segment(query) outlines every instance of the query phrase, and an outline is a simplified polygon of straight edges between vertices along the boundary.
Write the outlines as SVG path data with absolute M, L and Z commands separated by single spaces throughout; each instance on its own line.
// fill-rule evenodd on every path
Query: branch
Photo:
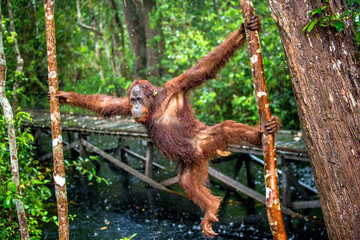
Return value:
M 54 4 L 54 0 L 44 0 L 45 15 L 46 37 L 47 45 L 48 71 L 50 102 L 51 123 L 54 169 L 53 175 L 54 179 L 57 203 L 59 226 L 59 240 L 69 240 L 69 231 L 68 208 L 66 186 L 66 179 L 63 152 L 63 147 L 61 129 L 60 113 L 59 104 L 59 100 L 56 96 L 58 89 L 58 80 L 56 54 L 55 33 Z
M 3 113 L 7 124 L 8 135 L 10 156 L 10 161 L 12 177 L 12 181 L 15 185 L 17 194 L 21 196 L 20 180 L 19 171 L 18 155 L 16 143 L 16 137 L 15 130 L 13 122 L 14 118 L 11 106 L 8 100 L 5 95 L 6 69 L 6 62 L 2 38 L 2 24 L 0 27 L 0 103 L 3 109 Z M 28 224 L 26 218 L 24 206 L 23 202 L 18 198 L 20 197 L 15 196 L 15 202 L 18 219 L 21 236 L 22 240 L 29 240 L 30 238 L 28 228 Z M 1 7 L 0 3 L 0 23 L 2 22 Z
M 96 28 L 85 24 L 82 21 L 81 12 L 79 4 L 79 0 L 76 0 L 76 4 L 78 19 L 79 23 L 78 21 L 79 26 L 85 29 L 92 31 L 96 34 L 101 35 L 99 36 L 103 36 L 103 33 Z
M 276 153 L 274 141 L 274 134 L 266 134 L 264 125 L 271 119 L 271 115 L 265 79 L 264 70 L 261 51 L 259 37 L 257 31 L 251 31 L 245 28 L 248 44 L 254 84 L 257 105 L 261 124 L 261 128 L 263 132 L 262 139 L 264 158 L 265 163 L 264 167 L 264 171 L 266 190 L 266 206 L 268 218 L 272 234 L 274 239 L 279 240 L 288 239 L 286 233 L 281 210 L 281 204 L 279 194 L 277 164 Z M 255 13 L 254 12 L 255 10 L 252 6 L 251 0 L 240 0 L 241 9 L 245 25 Z
M 14 36 L 14 50 L 16 55 L 17 63 L 16 71 L 22 73 L 23 71 L 23 64 L 24 62 L 19 50 L 17 38 L 16 34 Z M 18 103 L 18 95 L 17 91 L 19 87 L 20 83 L 20 79 L 18 78 L 16 78 L 14 83 L 13 86 L 12 110 L 16 111 Z M 13 33 L 16 33 L 15 27 L 14 23 L 13 12 L 11 2 L 11 0 L 7 0 L 8 10 L 9 17 L 10 23 L 10 28 Z

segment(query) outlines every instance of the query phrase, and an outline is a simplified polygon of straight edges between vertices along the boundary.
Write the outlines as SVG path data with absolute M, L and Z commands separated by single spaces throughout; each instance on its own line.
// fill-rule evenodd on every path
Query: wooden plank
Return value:
M 164 186 L 169 186 L 177 183 L 178 181 L 178 176 L 174 176 L 176 177 L 173 177 L 164 181 L 163 180 L 160 184 Z
M 282 154 L 284 158 L 295 161 L 309 162 L 309 159 L 307 154 L 307 150 L 299 149 L 294 149 L 288 148 L 278 147 L 276 148 L 277 154 Z M 227 148 L 228 151 L 244 153 L 248 154 L 261 155 L 262 155 L 262 150 L 254 147 L 245 146 L 233 145 L 229 145 L 228 150 Z
M 292 176 L 294 175 L 292 174 L 290 169 L 288 169 L 288 171 L 284 174 L 282 174 L 283 178 L 286 174 L 286 176 L 290 182 L 294 185 L 301 195 L 307 200 L 309 199 L 309 196 L 305 188 L 301 185 L 300 184 L 296 177 Z
M 264 204 L 265 204 L 265 196 L 246 186 L 238 182 L 222 173 L 218 171 L 211 167 L 208 168 L 209 175 L 210 175 L 216 178 L 222 182 L 245 194 L 258 201 Z
M 210 175 L 216 178 L 222 182 L 252 198 L 260 202 L 261 203 L 265 204 L 265 196 L 261 194 L 250 188 L 249 188 L 220 172 L 211 167 L 209 167 L 208 171 Z M 297 213 L 290 209 L 283 206 L 282 207 L 281 206 L 283 214 L 292 215 L 297 215 Z
M 95 152 L 106 159 L 124 170 L 129 173 L 143 181 L 154 187 L 168 192 L 175 193 L 177 193 L 165 187 L 152 179 L 141 173 L 124 163 L 102 150 L 91 144 L 85 140 L 81 138 L 81 144 Z
M 78 140 L 73 142 L 73 143 L 70 144 L 66 143 L 63 139 L 63 143 L 67 144 L 63 149 L 64 152 L 71 149 L 71 148 L 75 148 L 79 143 L 79 141 Z M 39 161 L 44 161 L 42 160 L 50 159 L 53 155 L 53 153 L 51 152 L 49 153 L 44 155 L 38 158 Z
M 146 158 L 126 148 L 123 149 L 123 150 L 130 155 L 141 160 L 145 162 L 147 161 Z M 165 169 L 165 167 L 161 165 L 154 162 L 152 163 L 153 165 L 154 166 L 161 169 Z
M 148 140 L 146 147 L 146 154 L 145 171 L 145 175 L 151 178 L 152 178 L 152 174 L 153 160 L 153 143 L 149 141 Z
M 322 207 L 320 205 L 320 201 L 318 200 L 313 200 L 311 201 L 299 201 L 293 202 L 292 201 L 291 206 L 293 209 L 297 209 L 314 208 L 318 208 Z
M 311 187 L 312 186 L 309 186 L 301 181 L 297 180 L 294 176 L 295 179 L 291 179 L 291 178 L 288 180 L 293 180 L 298 182 L 297 184 L 302 186 L 303 187 L 317 194 L 318 194 L 317 190 L 316 189 Z M 261 164 L 264 165 L 264 161 L 257 157 L 252 154 L 249 154 L 252 159 L 256 162 Z M 278 173 L 281 175 L 284 173 L 280 170 L 278 170 Z M 286 158 L 287 160 L 289 159 L 287 158 Z
M 145 140 L 149 140 L 149 139 L 146 133 L 142 131 L 126 131 L 110 129 L 109 130 L 99 129 L 95 129 L 87 128 L 87 126 L 65 126 L 61 129 L 64 131 L 79 132 L 83 134 L 92 134 L 105 135 L 122 137 L 126 137 L 139 138 Z M 37 129 L 49 129 L 49 125 L 32 125 L 32 128 Z

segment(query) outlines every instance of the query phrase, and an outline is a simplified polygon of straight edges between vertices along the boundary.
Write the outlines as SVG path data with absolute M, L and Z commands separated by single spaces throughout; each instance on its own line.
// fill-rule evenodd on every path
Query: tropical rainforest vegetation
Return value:
M 236 30 L 243 22 L 238 1 L 201 0 L 187 1 L 176 1 L 154 0 L 149 1 L 131 0 L 97 0 L 56 1 L 55 12 L 58 71 L 60 90 L 91 94 L 101 93 L 118 96 L 125 95 L 126 90 L 134 79 L 141 78 L 148 79 L 155 85 L 160 85 L 182 73 L 221 42 L 230 32 Z M 19 98 L 17 105 L 25 108 L 48 109 L 47 93 L 48 89 L 47 58 L 43 1 L 31 0 L 21 0 L 11 1 L 14 20 L 15 32 L 11 30 L 7 1 L 2 0 L 3 30 L 7 72 L 6 93 L 9 99 L 14 97 Z M 215 80 L 211 80 L 192 94 L 192 101 L 198 118 L 204 122 L 212 124 L 228 119 L 251 124 L 257 124 L 258 120 L 248 53 L 246 47 L 239 51 L 220 73 Z M 296 106 L 285 58 L 277 28 L 265 1 L 253 0 L 257 15 L 261 16 L 262 26 L 261 39 L 265 73 L 273 115 L 281 117 L 285 129 L 300 129 Z M 49 196 L 50 192 L 46 185 L 45 175 L 40 170 L 36 161 L 31 161 L 32 137 L 28 130 L 23 132 L 21 123 L 28 115 L 20 111 L 15 119 L 16 123 L 19 147 L 19 159 L 21 163 L 21 179 L 26 197 L 24 206 L 29 212 L 29 223 L 33 238 L 42 234 L 35 230 L 39 220 L 50 221 L 43 209 L 43 203 Z M 0 229 L 10 236 L 15 236 L 17 226 L 7 224 L 16 222 L 16 216 L 11 210 L 11 201 L 16 193 L 10 177 L 8 160 L 5 118 L 0 116 L 0 173 L 1 179 L 0 194 Z M 359 0 L 348 0 L 350 8 L 345 18 L 353 18 L 358 45 L 360 41 Z M 20 55 L 23 60 L 23 71 L 17 71 L 18 57 L 13 45 L 16 37 Z M 323 8 L 317 12 L 312 12 L 312 17 L 322 13 Z M 80 111 L 65 106 L 64 111 Z M 18 82 L 18 87 L 12 87 Z M 0 239 L 5 239 L 0 233 Z M 322 17 L 321 21 L 328 21 Z

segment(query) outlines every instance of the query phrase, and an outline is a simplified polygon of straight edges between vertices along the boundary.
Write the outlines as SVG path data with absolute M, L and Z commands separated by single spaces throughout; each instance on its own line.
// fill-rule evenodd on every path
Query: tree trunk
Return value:
M 76 0 L 76 4 L 78 20 L 78 24 L 83 28 L 94 32 L 94 43 L 95 55 L 94 64 L 99 74 L 101 80 L 102 82 L 104 78 L 102 68 L 100 62 L 100 53 L 98 37 L 103 35 L 102 29 L 98 30 L 96 27 L 96 21 L 94 15 L 92 18 L 91 22 L 91 26 L 85 24 L 82 20 L 81 9 L 79 0 Z M 103 37 L 105 48 L 107 48 L 106 38 L 105 40 Z M 91 3 L 90 6 L 90 12 L 94 11 Z M 99 15 L 101 15 L 101 12 L 99 12 Z M 101 18 L 100 16 L 100 20 L 101 22 Z M 110 58 L 110 56 L 107 57 Z
M 356 57 L 357 51 L 354 32 L 351 19 L 345 21 L 346 29 L 338 33 L 335 28 L 315 26 L 310 32 L 304 34 L 302 30 L 311 20 L 307 16 L 307 12 L 322 7 L 316 4 L 324 1 L 309 0 L 299 1 L 294 0 L 282 1 L 268 0 L 269 5 L 276 23 L 279 29 L 290 73 L 301 124 L 308 149 L 328 233 L 329 239 L 360 239 L 360 123 L 360 108 L 359 63 Z M 328 8 L 332 15 L 337 13 L 341 14 L 348 9 L 347 2 L 343 0 L 330 0 Z
M 162 56 L 162 47 L 163 47 L 161 43 L 155 43 L 153 38 L 159 34 L 159 24 L 158 24 L 153 28 L 150 27 L 149 20 L 149 15 L 156 5 L 156 2 L 153 0 L 146 0 L 142 2 L 144 3 L 143 10 L 144 21 L 146 40 L 147 44 L 146 45 L 147 68 L 148 70 L 147 74 L 148 74 L 152 76 L 160 76 L 161 74 L 161 66 L 160 64 Z
M 122 3 L 124 15 L 128 33 L 130 40 L 131 49 L 135 55 L 135 61 L 134 78 L 144 77 L 144 74 L 142 72 L 146 67 L 146 40 L 144 27 L 144 23 L 141 9 L 142 9 L 141 5 L 141 1 L 129 0 L 123 0 Z
M 58 76 L 56 54 L 55 29 L 54 0 L 44 0 L 45 18 L 45 25 L 47 49 L 48 71 L 50 102 L 51 131 L 52 133 L 52 143 L 54 167 L 53 177 L 55 186 L 55 193 L 57 202 L 59 230 L 58 228 L 59 236 L 59 240 L 69 240 L 69 230 L 68 207 L 66 185 L 66 178 L 63 151 L 63 145 L 61 128 L 60 111 L 59 99 L 56 96 L 58 92 Z
M 99 35 L 95 30 L 94 35 L 94 57 L 95 55 L 94 62 L 95 68 L 96 68 L 99 74 L 99 76 L 102 82 L 103 82 L 104 78 L 102 67 L 100 61 L 100 55 L 99 40 Z M 92 18 L 91 23 L 91 27 L 95 29 L 96 27 L 96 23 L 95 18 Z
M 16 77 L 15 77 L 15 81 L 13 85 L 13 89 L 12 108 L 15 112 L 18 106 L 18 95 L 17 91 L 19 87 L 20 83 L 20 78 L 23 76 L 16 76 L 16 75 L 21 74 L 22 74 L 23 70 L 23 64 L 24 62 L 22 57 L 21 56 L 19 48 L 16 34 L 14 36 L 14 48 L 17 60 L 17 66 L 16 70 L 17 74 L 15 74 Z M 16 33 L 15 27 L 14 22 L 11 0 L 7 0 L 9 17 L 10 24 L 10 28 L 12 32 Z
M 286 232 L 282 214 L 279 190 L 277 162 L 274 134 L 267 134 L 265 130 L 265 125 L 272 118 L 270 108 L 266 83 L 265 78 L 263 62 L 258 31 L 253 31 L 245 28 L 247 42 L 248 42 L 249 51 L 256 101 L 258 109 L 259 117 L 261 123 L 262 137 L 261 136 L 264 159 L 264 173 L 266 192 L 266 207 L 268 219 L 272 235 L 274 240 L 287 240 L 288 238 Z M 252 5 L 253 5 L 251 0 L 239 0 L 242 11 L 242 13 L 245 24 L 249 22 L 251 18 L 255 15 L 255 10 Z
M 114 0 L 110 0 L 111 7 L 113 8 L 114 12 L 114 17 L 112 22 L 113 28 L 113 29 L 117 29 L 118 27 L 118 31 L 114 31 L 112 34 L 113 44 L 113 55 L 115 60 L 113 61 L 116 68 L 116 71 L 120 74 L 116 74 L 122 76 L 126 78 L 131 80 L 132 76 L 129 72 L 129 70 L 126 61 L 124 61 L 125 53 L 126 55 L 125 49 L 126 51 L 125 44 L 125 32 L 123 24 L 121 19 L 119 15 L 119 12 L 117 2 Z
M 102 20 L 101 6 L 101 2 L 102 1 L 98 0 L 98 10 L 99 18 L 98 22 L 99 30 L 102 34 L 101 36 L 103 41 L 105 51 L 109 65 L 113 74 L 115 75 L 114 62 L 113 63 L 109 48 L 107 41 L 107 40 L 104 34 Z
M 10 161 L 12 177 L 12 181 L 15 185 L 18 196 L 22 196 L 20 185 L 20 179 L 18 157 L 16 142 L 16 136 L 15 132 L 13 112 L 10 104 L 8 100 L 5 95 L 6 69 L 6 62 L 3 44 L 2 37 L 3 39 L 3 30 L 1 24 L 0 29 L 0 102 L 7 125 L 9 145 L 10 157 Z M 27 220 L 23 202 L 16 195 L 15 202 L 18 219 L 19 228 L 22 240 L 28 240 L 30 239 Z M 0 6 L 0 22 L 2 22 L 2 18 L 1 3 Z

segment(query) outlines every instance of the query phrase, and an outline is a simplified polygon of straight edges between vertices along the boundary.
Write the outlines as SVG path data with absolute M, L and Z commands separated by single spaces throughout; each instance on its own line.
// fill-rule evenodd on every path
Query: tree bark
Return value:
M 69 240 L 69 231 L 68 208 L 66 185 L 66 180 L 65 167 L 63 153 L 63 146 L 61 128 L 59 99 L 56 96 L 58 92 L 58 79 L 56 53 L 55 30 L 54 0 L 44 0 L 45 16 L 46 37 L 47 47 L 48 73 L 49 84 L 50 104 L 51 127 L 54 168 L 53 176 L 55 187 L 55 191 L 57 202 L 59 229 L 59 240 Z
M 2 38 L 3 38 L 2 34 L 3 30 L 1 24 L 0 29 L 0 104 L 1 104 L 7 125 L 8 133 L 9 144 L 10 158 L 11 171 L 12 175 L 12 182 L 14 183 L 18 195 L 21 196 L 20 179 L 18 157 L 15 130 L 13 122 L 14 118 L 12 109 L 10 104 L 8 100 L 5 95 L 6 69 L 6 62 Z M 18 219 L 19 228 L 20 230 L 22 240 L 28 240 L 30 239 L 27 220 L 23 202 L 16 196 L 15 198 L 15 202 Z M 1 3 L 0 5 L 0 23 L 2 21 Z
M 99 24 L 99 31 L 103 34 L 101 35 L 104 45 L 105 52 L 108 60 L 108 62 L 109 64 L 113 74 L 115 75 L 114 62 L 112 60 L 109 48 L 106 37 L 105 37 L 103 29 L 102 20 L 101 6 L 101 2 L 102 1 L 98 0 L 98 8 L 99 20 L 98 26 Z
M 91 26 L 86 24 L 82 22 L 81 8 L 79 0 L 76 0 L 76 4 L 78 20 L 78 24 L 83 28 L 92 31 L 94 34 L 94 49 L 95 55 L 94 64 L 99 74 L 100 79 L 103 81 L 104 78 L 103 71 L 102 67 L 100 63 L 100 53 L 99 42 L 98 37 L 101 36 L 103 40 L 104 44 L 105 51 L 109 62 L 110 62 L 110 67 L 114 72 L 114 70 L 109 51 L 107 42 L 102 30 L 100 3 L 98 1 L 99 9 L 99 19 L 100 21 L 99 26 L 100 30 L 97 29 L 95 16 L 92 17 L 91 22 Z M 93 8 L 92 3 L 90 6 L 90 12 L 94 12 Z
M 23 66 L 24 62 L 19 50 L 17 38 L 16 34 L 14 36 L 14 48 L 16 56 L 17 62 L 16 72 L 18 73 L 22 73 L 23 71 Z M 12 108 L 15 112 L 18 106 L 18 95 L 17 91 L 19 87 L 20 83 L 20 80 L 17 76 L 13 85 L 13 89 Z M 14 22 L 11 0 L 7 0 L 8 9 L 10 25 L 10 28 L 13 33 L 16 33 L 15 27 Z
M 264 174 L 266 190 L 266 205 L 268 220 L 273 237 L 276 240 L 284 240 L 288 239 L 285 229 L 281 208 L 278 180 L 278 173 L 274 134 L 267 134 L 265 130 L 265 125 L 271 118 L 271 113 L 266 84 L 265 79 L 264 68 L 258 31 L 252 31 L 245 27 L 246 36 L 248 44 L 255 94 L 261 126 L 261 130 L 263 131 L 262 138 L 262 145 L 264 157 Z M 252 6 L 252 0 L 239 0 L 245 25 L 255 14 L 255 10 Z
M 122 56 L 126 55 L 125 54 L 125 45 L 124 28 L 122 22 L 120 18 L 118 10 L 118 6 L 115 0 L 110 0 L 112 8 L 113 8 L 115 13 L 114 17 L 118 27 L 119 27 L 121 39 L 121 46 Z
M 322 7 L 317 4 L 325 1 L 310 0 L 298 1 L 294 0 L 282 1 L 268 0 L 273 17 L 279 29 L 290 73 L 300 119 L 312 166 L 328 233 L 329 239 L 360 239 L 360 122 L 360 110 L 359 61 L 356 57 L 358 53 L 351 19 L 345 20 L 346 29 L 339 33 L 333 27 L 323 27 L 315 26 L 311 31 L 304 34 L 302 30 L 311 20 L 306 16 L 309 11 Z M 330 16 L 337 13 L 341 14 L 348 9 L 346 0 L 329 0 Z
M 125 41 L 125 32 L 123 24 L 121 19 L 119 15 L 118 5 L 116 1 L 114 0 L 109 0 L 110 4 L 114 11 L 114 17 L 112 22 L 113 28 L 113 29 L 117 29 L 118 27 L 118 31 L 114 31 L 112 34 L 113 44 L 113 55 L 115 60 L 112 62 L 116 63 L 115 65 L 116 71 L 120 74 L 116 74 L 122 76 L 126 79 L 130 79 L 134 76 L 131 75 L 126 61 L 124 61 L 124 58 L 126 54 Z
M 149 20 L 149 15 L 151 12 L 156 6 L 156 2 L 153 0 L 147 0 L 143 1 L 143 11 L 145 31 L 146 41 L 146 48 L 147 68 L 148 72 L 146 73 L 152 76 L 160 76 L 161 74 L 161 64 L 160 64 L 162 56 L 162 47 L 163 47 L 161 43 L 154 43 L 154 37 L 158 35 L 159 35 L 159 26 L 158 24 L 153 28 L 150 27 Z
M 146 68 L 146 40 L 144 27 L 144 23 L 141 8 L 142 10 L 141 1 L 129 0 L 122 1 L 123 12 L 125 17 L 125 21 L 127 28 L 128 33 L 130 40 L 131 49 L 135 55 L 135 61 L 134 78 L 136 79 L 140 77 L 145 77 L 142 71 Z

